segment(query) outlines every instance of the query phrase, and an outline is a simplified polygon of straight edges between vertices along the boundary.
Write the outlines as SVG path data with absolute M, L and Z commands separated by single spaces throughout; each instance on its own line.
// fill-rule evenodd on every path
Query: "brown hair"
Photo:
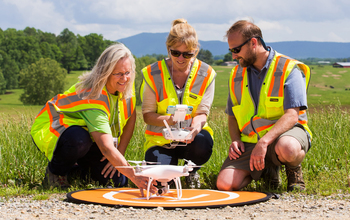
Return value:
M 245 20 L 239 20 L 232 25 L 226 33 L 226 39 L 232 33 L 237 32 L 241 33 L 244 39 L 248 39 L 254 37 L 259 37 L 262 39 L 263 39 L 261 29 L 253 23 L 249 21 Z M 259 39 L 259 44 L 261 44 L 260 40 Z
M 172 27 L 167 38 L 166 43 L 167 51 L 169 51 L 169 48 L 175 45 L 180 43 L 182 44 L 184 43 L 187 47 L 187 49 L 192 50 L 196 50 L 196 53 L 200 52 L 199 51 L 199 44 L 197 35 L 195 29 L 190 25 L 189 25 L 185 19 L 181 18 L 182 19 L 177 19 L 172 22 Z

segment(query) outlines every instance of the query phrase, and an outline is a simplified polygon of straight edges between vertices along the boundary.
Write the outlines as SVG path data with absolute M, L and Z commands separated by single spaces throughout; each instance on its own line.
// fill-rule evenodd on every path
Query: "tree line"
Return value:
M 54 95 L 63 92 L 64 82 L 65 76 L 73 70 L 90 70 L 94 65 L 101 53 L 110 45 L 117 42 L 105 39 L 101 34 L 92 33 L 86 36 L 76 35 L 67 28 L 62 31 L 59 35 L 42 31 L 31 27 L 27 27 L 23 30 L 17 30 L 13 28 L 9 28 L 5 30 L 0 29 L 0 94 L 4 94 L 8 90 L 21 88 L 25 90 L 20 99 L 25 104 L 43 104 Z M 140 73 L 142 68 L 150 64 L 166 57 L 166 55 L 153 54 L 137 58 L 135 57 L 137 73 Z M 223 60 L 216 61 L 210 51 L 201 49 L 197 58 L 212 65 L 222 61 Z M 136 81 L 136 88 L 139 89 L 142 79 L 141 74 L 137 74 Z M 137 100 L 138 104 L 141 100 Z
M 6 89 L 16 89 L 20 87 L 20 71 L 27 68 L 30 65 L 38 61 L 42 58 L 48 58 L 57 62 L 69 73 L 72 70 L 86 70 L 91 68 L 94 64 L 96 60 L 106 47 L 115 42 L 104 39 L 102 35 L 94 33 L 84 36 L 77 35 L 65 28 L 57 37 L 55 34 L 41 31 L 34 28 L 28 27 L 23 30 L 17 30 L 13 28 L 10 28 L 4 31 L 0 27 L 0 94 L 4 93 Z

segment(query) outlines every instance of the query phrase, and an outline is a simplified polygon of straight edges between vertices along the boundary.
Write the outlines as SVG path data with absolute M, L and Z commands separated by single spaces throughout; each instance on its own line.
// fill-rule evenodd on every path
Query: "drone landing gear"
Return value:
M 147 189 L 147 198 L 146 196 L 147 200 L 149 200 L 150 194 L 150 187 L 152 183 L 153 179 L 152 177 L 149 177 Z
M 181 182 L 179 177 L 177 177 L 173 179 L 175 183 L 177 190 L 177 199 L 180 200 L 182 196 L 182 187 Z

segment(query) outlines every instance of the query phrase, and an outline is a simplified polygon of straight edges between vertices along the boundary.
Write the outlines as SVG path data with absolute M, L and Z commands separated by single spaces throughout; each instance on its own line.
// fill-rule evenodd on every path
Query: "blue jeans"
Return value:
M 185 146 L 178 146 L 173 149 L 169 149 L 159 146 L 154 146 L 148 149 L 145 154 L 145 160 L 152 162 L 159 162 L 163 165 L 178 165 L 178 159 L 183 159 L 190 160 L 197 165 L 202 165 L 209 160 L 212 153 L 213 140 L 209 132 L 205 130 L 201 130 L 201 132 L 196 135 L 193 142 Z M 196 168 L 192 171 L 196 171 L 200 168 Z
M 108 175 L 106 179 L 101 173 L 108 161 L 107 159 L 102 162 L 100 162 L 103 156 L 96 143 L 92 141 L 89 132 L 79 126 L 71 126 L 61 135 L 59 139 L 51 161 L 49 162 L 48 167 L 53 174 L 60 175 L 67 175 L 69 178 L 78 175 L 84 180 L 86 180 L 90 177 L 93 181 L 98 181 L 100 185 L 107 185 L 110 179 Z M 121 173 L 119 178 L 117 172 L 112 178 L 112 181 L 115 187 L 122 187 L 127 185 L 128 179 Z

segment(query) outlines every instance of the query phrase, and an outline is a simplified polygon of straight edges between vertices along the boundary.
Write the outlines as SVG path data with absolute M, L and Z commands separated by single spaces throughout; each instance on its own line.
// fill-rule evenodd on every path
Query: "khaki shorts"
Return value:
M 301 145 L 302 149 L 307 153 L 310 147 L 310 138 L 308 134 L 305 130 L 301 125 L 297 125 L 293 127 L 293 128 L 282 134 L 271 144 L 268 147 L 265 159 L 265 163 L 272 163 L 277 166 L 281 166 L 282 164 L 277 157 L 275 150 L 275 146 L 280 137 L 287 136 L 291 136 L 298 140 Z M 239 169 L 246 170 L 251 172 L 252 179 L 257 180 L 260 178 L 262 171 L 250 171 L 250 170 L 249 161 L 250 163 L 250 156 L 253 149 L 255 147 L 255 143 L 244 143 L 245 151 L 238 159 L 232 160 L 228 157 L 227 157 L 222 166 L 221 170 L 226 169 Z

